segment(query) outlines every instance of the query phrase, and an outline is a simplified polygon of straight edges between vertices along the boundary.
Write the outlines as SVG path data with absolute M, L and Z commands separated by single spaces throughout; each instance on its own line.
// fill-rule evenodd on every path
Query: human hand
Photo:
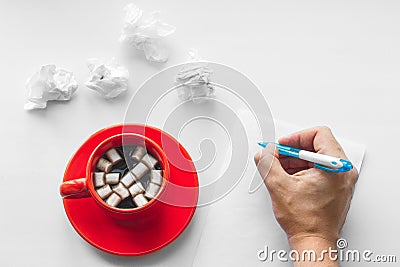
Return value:
M 291 248 L 304 247 L 304 241 L 321 242 L 325 244 L 334 245 L 338 238 L 346 218 L 350 203 L 358 176 L 357 170 L 353 168 L 351 171 L 342 173 L 330 173 L 312 167 L 312 163 L 290 157 L 279 155 L 274 145 L 269 144 L 263 151 L 256 154 L 255 159 L 259 172 L 263 178 L 271 197 L 275 217 L 287 235 Z M 332 156 L 347 159 L 343 150 L 327 127 L 318 127 L 302 131 L 280 139 L 279 143 L 285 145 Z

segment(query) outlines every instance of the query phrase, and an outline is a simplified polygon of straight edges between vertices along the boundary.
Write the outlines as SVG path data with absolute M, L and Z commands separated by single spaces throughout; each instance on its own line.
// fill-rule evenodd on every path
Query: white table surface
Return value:
M 129 1 L 12 1 L 0 0 L 0 53 L 1 93 L 0 102 L 2 149 L 1 157 L 0 224 L 2 266 L 126 266 L 133 266 L 129 259 L 121 259 L 94 252 L 72 229 L 65 216 L 58 190 L 67 160 L 88 136 L 99 129 L 122 121 L 126 107 L 133 93 L 145 79 L 163 68 L 186 60 L 188 48 L 197 48 L 203 58 L 232 66 L 249 76 L 261 89 L 269 101 L 273 114 L 282 120 L 305 126 L 330 125 L 336 134 L 367 145 L 367 153 L 343 234 L 353 249 L 373 249 L 376 253 L 400 255 L 398 242 L 400 218 L 398 211 L 400 181 L 397 172 L 400 128 L 399 124 L 400 56 L 400 1 L 243 1 L 235 3 L 231 1 L 135 1 L 144 10 L 159 9 L 167 22 L 177 26 L 177 32 L 168 39 L 171 49 L 171 59 L 165 64 L 147 63 L 140 53 L 122 51 L 118 39 L 123 17 L 122 7 Z M 83 84 L 88 74 L 85 62 L 88 57 L 110 58 L 114 56 L 131 71 L 130 91 L 120 98 L 107 102 L 82 85 L 72 100 L 68 103 L 51 103 L 45 111 L 27 112 L 23 110 L 25 95 L 24 82 L 43 64 L 50 63 L 74 71 L 77 81 Z M 227 261 L 213 255 L 212 260 L 202 265 L 201 258 L 195 259 L 199 266 L 216 266 Z M 263 211 L 272 218 L 271 208 L 266 204 Z M 246 258 L 234 262 L 236 266 L 245 266 Z M 275 239 L 283 238 L 283 234 L 275 233 Z M 191 238 L 189 233 L 183 238 Z

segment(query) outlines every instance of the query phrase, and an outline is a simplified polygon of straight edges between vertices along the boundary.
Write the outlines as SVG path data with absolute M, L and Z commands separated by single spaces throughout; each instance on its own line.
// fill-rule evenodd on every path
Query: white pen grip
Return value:
M 316 153 L 311 152 L 303 150 L 299 150 L 299 158 L 308 161 L 312 162 L 328 167 L 332 168 L 337 169 L 341 168 L 343 165 L 339 158 L 334 157 Z

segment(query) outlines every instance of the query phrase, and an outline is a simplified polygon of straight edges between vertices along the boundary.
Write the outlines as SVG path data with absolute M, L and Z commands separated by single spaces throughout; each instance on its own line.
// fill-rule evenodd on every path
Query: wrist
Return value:
M 319 244 L 324 245 L 324 244 L 328 245 L 332 245 L 333 243 L 333 247 L 336 248 L 336 243 L 339 237 L 336 235 L 310 234 L 304 233 L 302 234 L 297 234 L 292 236 L 288 236 L 288 241 L 291 247 L 294 246 L 300 246 L 304 244 L 314 244 L 312 243 Z
M 294 260 L 294 266 L 298 267 L 302 266 L 313 267 L 332 267 L 339 266 L 337 256 L 337 247 L 336 242 L 337 238 L 328 237 L 316 235 L 310 235 L 305 234 L 301 235 L 297 235 L 289 237 L 287 237 L 292 251 L 296 251 L 299 255 L 298 259 Z

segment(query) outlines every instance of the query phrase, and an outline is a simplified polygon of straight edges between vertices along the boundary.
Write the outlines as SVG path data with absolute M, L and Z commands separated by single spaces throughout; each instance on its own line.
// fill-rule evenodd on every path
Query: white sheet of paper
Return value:
M 255 193 L 249 194 L 248 189 L 256 167 L 252 164 L 244 177 L 238 185 L 231 193 L 221 200 L 213 204 L 210 209 L 207 220 L 194 262 L 194 266 L 266 266 L 293 266 L 290 262 L 271 261 L 262 262 L 258 260 L 257 252 L 266 246 L 270 249 L 290 251 L 286 240 L 286 236 L 276 221 L 273 215 L 270 198 L 265 186 L 261 186 Z M 340 138 L 338 138 L 350 160 L 360 171 L 365 151 L 365 146 Z M 275 122 L 276 138 L 295 132 L 304 128 L 277 120 Z M 252 133 L 249 137 L 249 143 L 254 142 L 254 150 L 250 152 L 251 156 L 259 149 L 256 145 L 257 134 L 253 131 L 249 131 Z M 246 111 L 242 115 L 246 117 Z

